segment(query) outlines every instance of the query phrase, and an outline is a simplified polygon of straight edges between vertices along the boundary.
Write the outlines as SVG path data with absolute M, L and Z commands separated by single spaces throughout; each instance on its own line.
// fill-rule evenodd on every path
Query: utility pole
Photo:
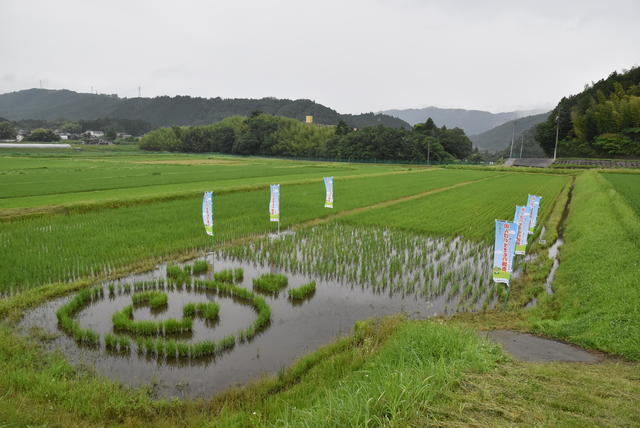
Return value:
M 555 161 L 557 157 L 557 151 L 559 132 L 559 112 L 556 118 L 557 125 L 555 143 L 553 160 Z
M 430 165 L 430 140 L 428 140 L 428 165 Z
M 522 134 L 521 135 L 521 143 L 520 154 L 520 158 L 522 158 L 523 150 L 524 137 L 524 133 Z
M 510 154 L 509 158 L 512 158 L 513 153 L 513 149 L 515 138 L 515 133 L 516 125 L 517 121 L 514 121 L 513 128 L 512 138 L 510 150 Z
M 41 90 L 42 88 L 42 80 L 39 80 L 39 86 Z
M 141 98 L 141 86 L 138 86 L 138 97 Z

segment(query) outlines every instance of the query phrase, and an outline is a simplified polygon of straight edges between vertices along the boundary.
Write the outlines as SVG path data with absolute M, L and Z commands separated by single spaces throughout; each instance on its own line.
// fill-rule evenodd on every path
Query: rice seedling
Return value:
M 276 294 L 283 288 L 287 286 L 288 282 L 288 278 L 282 274 L 266 273 L 257 278 L 253 278 L 253 288 L 263 292 L 269 293 Z
M 100 337 L 98 333 L 90 329 L 82 329 L 77 321 L 73 317 L 79 312 L 91 303 L 102 297 L 104 292 L 101 286 L 96 286 L 91 288 L 82 290 L 75 295 L 71 300 L 60 308 L 56 313 L 57 320 L 60 328 L 64 331 L 72 336 L 77 343 L 94 346 L 98 344 Z
M 461 238 L 436 238 L 403 231 L 370 227 L 363 228 L 337 223 L 331 223 L 298 231 L 294 234 L 284 236 L 275 241 L 264 238 L 255 240 L 250 244 L 221 249 L 217 253 L 220 257 L 257 264 L 275 266 L 280 269 L 345 284 L 357 285 L 391 293 L 416 294 L 429 298 L 441 295 L 446 291 L 448 285 L 457 282 L 472 284 L 476 288 L 480 288 L 483 295 L 488 291 L 485 285 L 490 282 L 491 274 L 490 269 L 493 252 L 491 246 L 481 242 L 468 241 Z
M 201 195 L 199 191 L 197 196 L 171 200 L 157 200 L 142 204 L 133 204 L 102 210 L 79 210 L 68 215 L 53 215 L 45 217 L 20 218 L 0 224 L 0 234 L 3 244 L 0 248 L 0 258 L 3 262 L 0 272 L 0 290 L 11 286 L 19 289 L 74 278 L 95 277 L 143 260 L 157 259 L 173 254 L 210 248 L 212 241 L 202 232 L 200 223 L 193 221 L 176 222 L 175 218 L 190 218 L 193 214 L 193 207 L 200 203 Z M 362 179 L 349 179 L 343 191 L 343 202 L 336 206 L 334 213 L 439 188 L 461 182 L 497 175 L 493 172 L 461 170 L 455 171 L 441 170 Z M 215 241 L 222 243 L 238 238 L 269 232 L 271 225 L 265 222 L 263 212 L 255 207 L 263 205 L 264 189 L 229 193 L 218 196 L 218 217 L 219 232 Z M 287 186 L 288 197 L 281 207 L 288 213 L 284 227 L 326 215 L 327 211 L 318 208 L 315 193 L 318 182 Z M 23 248 L 32 248 L 29 260 L 31 267 L 26 269 Z
M 194 275 L 198 275 L 204 273 L 208 271 L 210 267 L 209 265 L 206 261 L 202 260 L 199 260 L 195 261 L 192 267 L 192 274 Z
M 239 283 L 243 280 L 244 276 L 244 272 L 242 268 L 235 268 L 233 269 L 225 269 L 214 273 L 214 279 L 217 281 L 235 284 Z
M 190 303 L 186 304 L 183 308 L 183 316 L 186 318 L 194 318 L 197 316 L 199 316 L 206 320 L 213 321 L 218 318 L 219 306 L 217 303 L 211 302 L 206 303 Z
M 135 306 L 140 305 L 147 304 L 153 309 L 157 309 L 165 307 L 167 304 L 168 298 L 167 294 L 159 291 L 152 291 L 154 290 L 133 294 L 132 297 L 132 301 Z
M 299 287 L 288 290 L 288 294 L 290 299 L 297 300 L 302 300 L 312 296 L 315 292 L 316 288 L 316 281 L 312 281 Z

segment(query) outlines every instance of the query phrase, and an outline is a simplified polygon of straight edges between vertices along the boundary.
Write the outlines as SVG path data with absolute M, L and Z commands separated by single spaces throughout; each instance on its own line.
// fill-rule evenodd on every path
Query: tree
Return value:
M 113 129 L 108 129 L 105 134 L 106 139 L 111 140 L 111 141 L 115 140 L 117 136 L 117 132 Z
M 53 132 L 53 131 L 49 129 L 38 128 L 33 130 L 30 134 L 26 136 L 25 140 L 29 141 L 40 142 L 46 142 L 59 141 L 60 137 Z
M 348 133 L 352 132 L 352 128 L 350 128 L 344 120 L 339 120 L 337 125 L 336 127 L 335 134 L 340 136 L 345 135 L 349 134 Z
M 0 122 L 0 139 L 7 140 L 11 140 L 15 139 L 16 135 L 16 131 L 14 127 L 10 122 L 4 121 L 5 122 Z

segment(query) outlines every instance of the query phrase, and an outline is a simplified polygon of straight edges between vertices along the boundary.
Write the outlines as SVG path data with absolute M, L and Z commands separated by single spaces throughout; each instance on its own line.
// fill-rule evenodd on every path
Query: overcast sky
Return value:
M 66 88 L 81 92 L 115 93 L 127 97 L 137 96 L 140 85 L 144 96 L 180 94 L 207 97 L 250 97 L 309 98 L 347 114 L 395 108 L 434 106 L 502 111 L 552 107 L 564 95 L 579 92 L 587 82 L 605 77 L 612 71 L 640 65 L 640 0 L 516 1 L 334 0 L 294 0 L 126 1 L 58 0 L 54 1 L 0 0 L 0 93 L 41 86 L 53 89 Z

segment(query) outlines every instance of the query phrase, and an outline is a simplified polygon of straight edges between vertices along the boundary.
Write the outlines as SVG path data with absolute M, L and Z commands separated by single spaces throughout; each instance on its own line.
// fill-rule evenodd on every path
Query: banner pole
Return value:
M 505 299 L 505 301 L 503 307 L 503 311 L 505 311 L 507 309 L 507 305 L 509 300 L 510 294 L 510 287 L 511 286 L 507 285 L 507 295 Z

